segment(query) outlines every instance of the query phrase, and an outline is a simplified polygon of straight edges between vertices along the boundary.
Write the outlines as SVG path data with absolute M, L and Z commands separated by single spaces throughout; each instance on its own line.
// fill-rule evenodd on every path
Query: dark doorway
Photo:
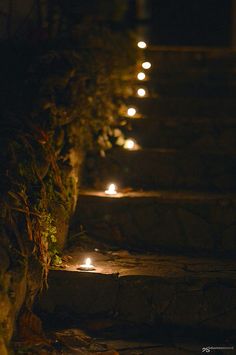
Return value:
M 166 45 L 193 45 L 222 46 L 226 46 L 230 44 L 231 14 L 231 0 L 150 0 L 151 10 L 151 41 L 153 44 Z

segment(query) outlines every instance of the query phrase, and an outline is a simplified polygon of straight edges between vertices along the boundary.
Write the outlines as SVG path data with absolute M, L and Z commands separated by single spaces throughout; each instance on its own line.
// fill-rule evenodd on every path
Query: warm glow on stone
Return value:
M 133 117 L 136 113 L 136 109 L 132 107 L 130 107 L 127 111 L 128 116 Z
M 81 265 L 80 265 L 78 269 L 81 270 L 86 271 L 90 271 L 95 270 L 95 268 L 92 264 L 91 258 L 86 258 L 85 261 L 85 263 Z
M 147 44 L 143 41 L 139 41 L 137 44 L 138 47 L 142 49 L 146 48 L 147 46 Z
M 142 68 L 146 69 L 150 69 L 151 67 L 151 63 L 149 62 L 143 62 L 142 64 Z
M 138 80 L 144 80 L 146 76 L 145 73 L 141 72 L 139 72 L 137 76 Z
M 108 186 L 108 188 L 109 189 L 105 190 L 105 193 L 109 195 L 113 195 L 117 194 L 116 187 L 116 185 L 112 183 Z
M 143 97 L 146 95 L 146 90 L 142 88 L 139 88 L 137 91 L 138 96 Z

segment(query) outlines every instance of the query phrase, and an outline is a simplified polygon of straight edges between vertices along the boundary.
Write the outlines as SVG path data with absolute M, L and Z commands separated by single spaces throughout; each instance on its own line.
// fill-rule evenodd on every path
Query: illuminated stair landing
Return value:
M 113 326 L 120 324 L 145 325 L 150 327 L 158 334 L 162 328 L 167 328 L 175 334 L 187 334 L 192 331 L 202 332 L 202 337 L 205 330 L 220 334 L 226 332 L 228 337 L 231 338 L 236 327 L 235 319 L 236 313 L 236 272 L 235 265 L 232 261 L 180 256 L 168 256 L 155 253 L 135 253 L 124 250 L 111 251 L 103 246 L 102 251 L 95 247 L 96 251 L 82 248 L 75 249 L 69 254 L 72 258 L 66 261 L 65 270 L 51 270 L 49 276 L 49 289 L 41 298 L 41 311 L 58 318 L 71 319 L 81 325 L 83 321 L 93 318 L 109 318 Z M 90 256 L 97 270 L 89 272 L 78 271 L 78 266 L 83 262 L 86 255 Z M 173 329 L 177 324 L 177 331 Z

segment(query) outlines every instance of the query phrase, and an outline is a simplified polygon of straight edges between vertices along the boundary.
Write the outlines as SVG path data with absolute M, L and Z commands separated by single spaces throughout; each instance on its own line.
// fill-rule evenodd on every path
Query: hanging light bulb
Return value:
M 137 44 L 138 47 L 142 49 L 146 48 L 147 46 L 146 42 L 142 41 L 139 41 Z
M 138 96 L 143 97 L 146 95 L 146 90 L 143 88 L 139 88 L 137 91 Z
M 136 109 L 132 107 L 131 107 L 129 108 L 128 108 L 127 112 L 128 116 L 132 117 L 135 116 L 136 112 Z
M 143 62 L 142 64 L 142 68 L 146 69 L 150 69 L 151 67 L 151 63 L 149 62 Z
M 144 80 L 146 76 L 145 73 L 141 72 L 139 72 L 137 76 L 138 80 Z

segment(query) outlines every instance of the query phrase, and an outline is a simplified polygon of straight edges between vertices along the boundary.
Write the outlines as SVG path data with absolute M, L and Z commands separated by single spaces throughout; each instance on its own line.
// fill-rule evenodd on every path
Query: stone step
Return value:
M 152 342 L 145 341 L 144 332 L 140 331 L 139 340 L 137 338 L 136 342 L 131 336 L 131 340 L 127 339 L 126 334 L 127 329 L 125 326 L 123 333 L 124 335 L 122 339 L 116 338 L 107 339 L 107 337 L 101 339 L 103 343 L 104 343 L 111 348 L 116 349 L 120 355 L 180 355 L 198 355 L 202 352 L 210 352 L 212 348 L 209 346 L 203 346 L 202 344 L 210 343 L 211 344 L 215 344 L 215 348 L 222 350 L 222 346 L 224 349 L 224 355 L 232 355 L 235 347 L 230 344 L 234 344 L 234 341 L 230 342 L 224 339 L 217 337 L 217 342 L 210 337 L 211 341 L 201 340 L 196 341 L 196 338 L 192 337 L 190 342 L 187 337 L 182 335 L 182 339 L 174 336 L 175 333 L 174 328 L 171 333 L 168 329 L 170 336 L 169 335 L 170 343 L 163 341 L 163 336 L 160 332 L 156 332 L 156 338 L 152 338 Z M 200 338 L 208 339 L 210 335 L 206 334 Z M 144 328 L 145 334 L 149 331 Z M 166 337 L 165 335 L 164 341 Z
M 215 69 L 219 69 L 223 67 L 229 69 L 235 68 L 236 58 L 236 52 L 234 49 L 226 48 L 214 48 L 180 47 L 165 47 L 161 46 L 157 47 L 151 46 L 146 49 L 140 53 L 141 57 L 146 60 L 148 60 L 156 64 L 156 66 L 164 68 L 171 68 L 175 69 L 181 68 L 185 69 L 187 67 L 191 66 L 200 69 L 204 68 Z
M 200 70 L 189 68 L 190 69 L 185 68 L 185 70 L 175 70 L 170 68 L 169 70 L 165 70 L 161 68 L 156 68 L 154 62 L 152 71 L 146 72 L 146 78 L 152 81 L 157 84 L 160 83 L 163 85 L 174 84 L 182 85 L 186 84 L 194 86 L 196 85 L 200 85 L 213 88 L 221 85 L 224 87 L 231 86 L 235 86 L 236 82 L 236 71 L 225 71 L 221 70 L 215 71 L 205 70 Z
M 131 97 L 127 99 L 127 105 L 135 106 L 140 113 L 146 116 L 155 117 L 157 118 L 162 117 L 171 117 L 176 116 L 189 117 L 215 117 L 224 119 L 229 117 L 231 118 L 236 117 L 236 101 L 232 98 L 221 98 L 217 97 L 213 98 L 200 98 L 178 97 L 171 97 L 152 96 L 148 97 L 141 98 L 137 97 Z M 141 86 L 145 88 L 145 85 L 141 85 Z
M 138 68 L 144 71 L 149 76 L 154 73 L 162 78 L 169 78 L 170 80 L 175 77 L 180 79 L 183 78 L 188 79 L 186 78 L 190 77 L 197 80 L 201 79 L 205 80 L 206 79 L 212 80 L 212 82 L 216 81 L 220 81 L 226 79 L 226 78 L 230 81 L 235 80 L 236 76 L 236 64 L 232 65 L 233 66 L 224 65 L 220 63 L 216 66 L 210 64 L 209 66 L 205 65 L 201 66 L 194 65 L 190 63 L 186 63 L 186 62 L 182 65 L 176 62 L 176 65 L 165 63 L 159 63 L 155 61 L 151 63 L 151 68 L 147 70 L 139 66 Z M 173 77 L 170 75 L 173 74 Z
M 219 191 L 236 191 L 236 158 L 234 154 L 229 154 L 203 153 L 197 152 L 160 149 L 142 149 L 135 151 L 130 151 L 123 148 L 117 148 L 107 153 L 105 158 L 99 157 L 86 162 L 88 168 L 85 172 L 85 176 L 84 181 L 90 182 L 97 188 L 103 188 L 104 184 L 111 182 L 115 182 L 124 188 L 130 187 L 135 188 L 140 188 L 145 190 L 156 189 L 181 189 Z
M 167 97 L 204 98 L 213 98 L 217 97 L 222 98 L 236 98 L 236 79 L 231 84 L 227 79 L 215 82 L 210 81 L 206 77 L 205 81 L 197 79 L 193 79 L 190 77 L 178 79 L 172 77 L 170 78 L 162 79 L 157 75 L 151 75 L 144 81 L 133 81 L 134 93 L 141 86 L 145 86 L 149 93 L 163 97 Z
M 120 193 L 114 197 L 109 197 L 101 191 L 81 191 L 78 207 L 72 223 L 72 230 L 76 233 L 82 225 L 84 230 L 96 240 L 102 240 L 125 248 L 129 247 L 144 250 L 159 250 L 175 252 L 192 252 L 196 255 L 204 254 L 232 256 L 236 255 L 236 194 L 215 194 L 205 193 L 157 191 L 141 192 L 126 192 Z
M 132 119 L 122 130 L 127 138 L 133 138 L 141 147 L 146 148 L 173 149 L 212 152 L 227 152 L 236 153 L 236 121 L 221 121 L 220 123 L 213 120 L 179 120 L 163 119 L 163 120 L 143 118 L 144 119 Z
M 124 250 L 113 252 L 103 250 L 102 252 L 76 251 L 72 253 L 73 260 L 68 264 L 66 270 L 53 270 L 49 272 L 48 288 L 41 297 L 40 304 L 41 311 L 57 318 L 60 314 L 63 320 L 69 316 L 78 322 L 83 319 L 107 317 L 115 322 L 123 322 L 128 328 L 128 324 L 148 326 L 160 331 L 168 325 L 177 328 L 185 327 L 187 331 L 191 329 L 212 330 L 220 332 L 227 332 L 228 336 L 236 329 L 235 319 L 236 315 L 236 268 L 235 262 L 203 259 L 178 256 L 166 256 L 155 254 L 142 254 L 132 253 Z M 78 266 L 89 254 L 96 268 L 94 272 L 77 271 Z

